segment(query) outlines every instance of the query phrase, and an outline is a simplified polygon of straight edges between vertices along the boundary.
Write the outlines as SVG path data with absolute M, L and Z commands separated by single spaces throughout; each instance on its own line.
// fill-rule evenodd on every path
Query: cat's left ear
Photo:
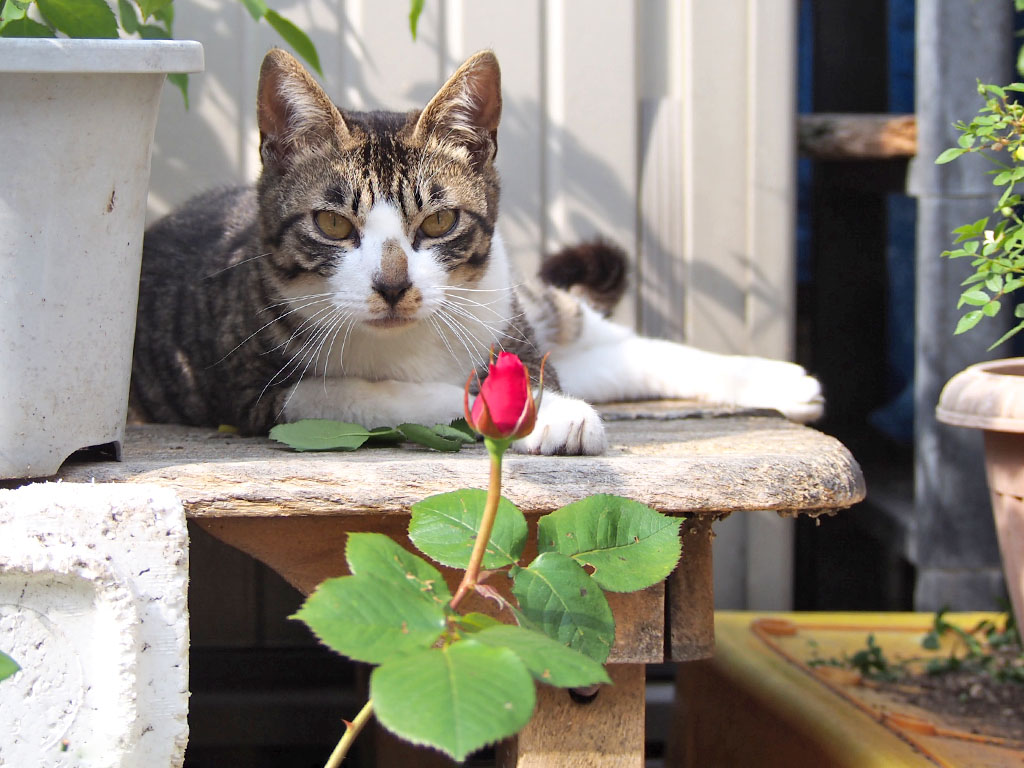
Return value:
M 461 144 L 469 150 L 475 162 L 484 163 L 493 159 L 497 150 L 497 132 L 502 106 L 499 64 L 493 51 L 484 50 L 469 58 L 444 85 L 421 113 L 414 134 L 425 142 L 432 134 L 443 141 Z

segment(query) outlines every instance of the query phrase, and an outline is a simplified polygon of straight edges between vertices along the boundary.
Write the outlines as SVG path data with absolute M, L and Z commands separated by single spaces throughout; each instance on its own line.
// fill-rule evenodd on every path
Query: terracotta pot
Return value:
M 986 469 L 1004 572 L 1015 615 L 1024 621 L 1024 358 L 1011 358 L 975 364 L 961 372 L 948 381 L 941 394 L 935 417 L 940 421 L 947 424 L 984 430 Z

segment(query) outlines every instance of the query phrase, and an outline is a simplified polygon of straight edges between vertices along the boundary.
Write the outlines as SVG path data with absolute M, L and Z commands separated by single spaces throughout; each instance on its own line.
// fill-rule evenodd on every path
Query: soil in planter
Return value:
M 957 730 L 988 737 L 1024 742 L 1024 654 L 1018 633 L 1003 622 L 1002 627 L 987 621 L 972 630 L 957 627 L 946 621 L 941 612 L 936 615 L 932 632 L 932 650 L 937 650 L 940 638 L 953 636 L 955 645 L 950 655 L 936 654 L 928 658 L 888 658 L 873 636 L 869 636 L 865 648 L 842 660 L 831 659 L 822 663 L 846 668 L 856 679 L 855 683 L 875 690 L 893 701 L 900 701 L 934 714 L 947 723 L 955 723 Z
M 1024 742 L 1024 683 L 995 680 L 989 673 L 962 669 L 929 674 L 909 675 L 897 681 L 873 681 L 878 689 L 901 701 L 958 721 L 960 728 L 972 733 Z M 991 652 L 1009 664 L 1020 660 L 1021 651 L 1019 647 L 1008 646 Z

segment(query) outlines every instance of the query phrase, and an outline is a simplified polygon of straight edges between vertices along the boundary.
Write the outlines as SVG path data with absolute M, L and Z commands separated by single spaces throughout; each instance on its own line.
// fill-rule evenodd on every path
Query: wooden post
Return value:
M 505 742 L 498 748 L 498 768 L 639 768 L 644 765 L 645 669 L 643 664 L 621 664 L 607 667 L 614 685 L 601 687 L 594 698 L 587 700 L 574 699 L 569 691 L 540 685 L 534 718 L 518 736 Z

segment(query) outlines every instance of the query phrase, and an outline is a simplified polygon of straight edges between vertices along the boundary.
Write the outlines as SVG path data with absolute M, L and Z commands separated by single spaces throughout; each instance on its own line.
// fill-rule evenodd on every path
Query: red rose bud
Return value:
M 528 371 L 516 354 L 500 352 L 496 361 L 489 364 L 489 374 L 480 387 L 479 393 L 470 410 L 469 403 L 469 386 L 472 374 L 467 381 L 464 398 L 464 408 L 467 421 L 473 429 L 486 437 L 494 439 L 519 439 L 529 434 L 535 425 L 538 405 L 531 392 Z M 541 367 L 541 381 L 543 374 L 543 361 Z

